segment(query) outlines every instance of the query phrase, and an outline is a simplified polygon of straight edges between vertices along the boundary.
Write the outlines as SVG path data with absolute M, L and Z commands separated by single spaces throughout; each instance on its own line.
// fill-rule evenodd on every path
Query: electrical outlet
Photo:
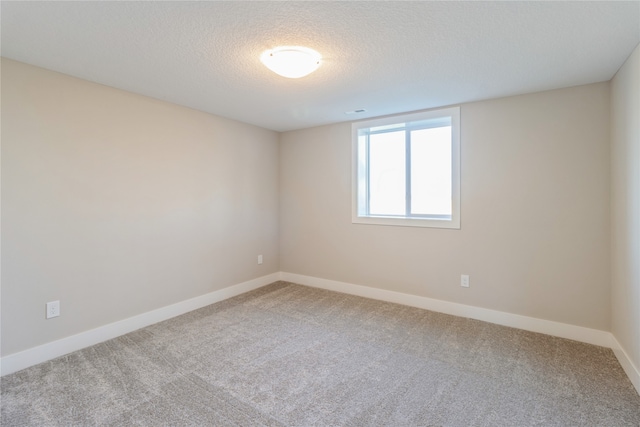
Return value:
M 258 255 L 258 264 L 263 264 L 263 255 Z
M 467 287 L 467 289 L 470 285 L 470 280 L 469 275 L 461 275 L 461 286 L 463 287 Z
M 60 301 L 54 301 L 46 303 L 46 318 L 48 319 L 60 316 Z

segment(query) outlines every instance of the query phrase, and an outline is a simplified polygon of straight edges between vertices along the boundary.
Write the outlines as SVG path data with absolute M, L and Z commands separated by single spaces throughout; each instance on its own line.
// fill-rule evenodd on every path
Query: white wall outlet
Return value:
M 48 319 L 60 316 L 60 301 L 54 301 L 46 303 L 46 318 Z
M 263 264 L 263 255 L 258 255 L 258 264 Z
M 463 287 L 467 287 L 467 289 L 470 285 L 470 280 L 469 275 L 461 275 L 461 286 Z

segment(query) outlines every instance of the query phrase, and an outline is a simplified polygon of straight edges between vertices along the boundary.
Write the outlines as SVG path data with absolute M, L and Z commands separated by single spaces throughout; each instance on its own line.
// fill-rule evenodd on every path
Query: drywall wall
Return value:
M 609 134 L 609 87 L 608 82 L 461 105 L 461 230 L 351 224 L 351 125 L 346 123 L 282 133 L 280 149 L 280 263 L 282 271 L 460 303 L 607 331 L 610 327 Z M 460 288 L 460 274 L 470 274 L 471 288 Z
M 612 332 L 634 365 L 636 370 L 640 370 L 640 44 L 611 81 L 611 159 L 612 177 L 611 181 L 612 275 Z
M 278 271 L 278 133 L 11 61 L 2 59 L 2 355 L 6 355 Z M 45 302 L 60 299 L 62 316 L 45 321 Z M 264 264 L 257 265 L 257 254 L 264 255 Z

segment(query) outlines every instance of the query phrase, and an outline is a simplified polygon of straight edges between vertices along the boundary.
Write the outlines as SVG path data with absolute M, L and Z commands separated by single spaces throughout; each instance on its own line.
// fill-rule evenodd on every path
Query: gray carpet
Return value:
M 281 282 L 277 283 L 1 378 L 1 426 L 344 426 L 640 426 L 640 398 L 609 349 L 472 320 Z

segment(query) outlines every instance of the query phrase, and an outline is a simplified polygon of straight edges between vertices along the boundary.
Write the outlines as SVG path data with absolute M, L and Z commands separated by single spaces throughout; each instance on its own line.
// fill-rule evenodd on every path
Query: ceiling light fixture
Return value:
M 265 51 L 260 58 L 266 67 L 278 74 L 284 77 L 291 78 L 298 78 L 306 76 L 316 70 L 320 65 L 322 57 L 317 51 L 309 48 L 298 46 L 283 46 Z

